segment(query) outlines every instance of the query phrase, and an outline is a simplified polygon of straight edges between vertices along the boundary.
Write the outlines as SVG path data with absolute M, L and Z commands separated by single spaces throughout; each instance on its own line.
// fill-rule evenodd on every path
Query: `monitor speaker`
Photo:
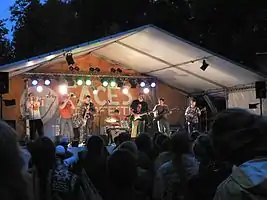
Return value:
M 265 81 L 259 81 L 255 82 L 256 100 L 257 99 L 266 99 L 266 85 Z
M 7 72 L 0 72 L 0 94 L 4 94 L 9 93 L 9 73 Z

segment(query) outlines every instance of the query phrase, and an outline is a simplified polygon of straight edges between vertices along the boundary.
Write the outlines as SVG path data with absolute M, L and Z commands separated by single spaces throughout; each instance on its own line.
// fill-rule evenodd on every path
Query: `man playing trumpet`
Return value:
M 73 132 L 72 115 L 73 111 L 75 108 L 75 106 L 70 98 L 70 96 L 69 95 L 65 95 L 64 94 L 63 99 L 59 106 L 60 120 L 60 134 L 63 135 L 67 136 L 69 139 L 74 136 Z M 66 134 L 66 126 L 68 126 L 68 134 Z

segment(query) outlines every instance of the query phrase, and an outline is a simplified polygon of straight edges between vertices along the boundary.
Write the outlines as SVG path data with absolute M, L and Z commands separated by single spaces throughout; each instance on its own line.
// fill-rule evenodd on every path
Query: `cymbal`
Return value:
M 108 123 L 116 123 L 117 121 L 115 118 L 109 117 L 105 119 L 105 122 Z

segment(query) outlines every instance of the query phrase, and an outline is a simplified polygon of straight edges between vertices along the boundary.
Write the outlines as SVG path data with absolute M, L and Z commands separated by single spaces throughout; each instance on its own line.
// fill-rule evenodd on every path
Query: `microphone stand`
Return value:
M 98 113 L 99 118 L 98 123 L 98 133 L 100 136 L 101 130 L 101 115 L 100 114 L 104 107 L 109 104 L 109 99 L 104 105 L 99 108 Z

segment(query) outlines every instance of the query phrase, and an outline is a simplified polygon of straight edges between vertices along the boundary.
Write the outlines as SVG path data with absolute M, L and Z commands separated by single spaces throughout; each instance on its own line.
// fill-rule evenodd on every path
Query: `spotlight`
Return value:
M 128 94 L 129 91 L 128 88 L 123 88 L 122 91 L 123 94 Z
M 97 95 L 98 94 L 98 90 L 94 89 L 93 92 L 94 95 Z
M 114 68 L 112 68 L 110 69 L 111 73 L 116 73 L 116 69 Z
M 79 87 L 80 86 L 83 84 L 83 80 L 80 79 L 76 81 L 76 83 Z
M 152 82 L 151 85 L 152 88 L 156 87 L 156 83 L 154 82 Z
M 74 69 L 77 71 L 79 71 L 81 69 L 77 66 L 76 65 Z
M 89 70 L 90 72 L 94 72 L 95 69 L 92 67 L 90 67 Z
M 44 83 L 46 86 L 50 85 L 51 81 L 47 79 L 47 80 L 44 81 Z
M 107 87 L 108 86 L 108 82 L 107 81 L 103 81 L 102 85 L 105 87 Z
M 38 82 L 37 80 L 33 80 L 32 83 L 33 86 L 35 86 L 39 83 Z
M 69 66 L 71 65 L 75 65 L 73 64 L 75 63 L 72 56 L 72 53 L 67 53 L 66 56 L 66 61 Z
M 89 80 L 86 80 L 85 84 L 88 86 L 90 86 L 92 84 L 91 80 L 87 79 Z
M 65 84 L 61 84 L 63 85 L 59 85 L 59 93 L 62 95 L 64 95 L 68 93 L 68 86 Z
M 72 65 L 70 67 L 69 65 L 69 69 L 72 73 L 74 70 L 74 69 Z
M 146 83 L 145 82 L 141 82 L 140 85 L 140 87 L 145 87 Z
M 144 88 L 143 90 L 144 94 L 148 94 L 150 92 L 149 88 Z
M 111 81 L 110 84 L 111 87 L 115 87 L 117 85 L 115 81 Z
M 98 68 L 95 68 L 95 70 L 98 74 L 100 72 L 100 68 L 96 67 Z
M 122 70 L 119 68 L 117 68 L 117 73 L 122 73 Z
M 200 68 L 203 72 L 204 71 L 208 68 L 209 65 L 204 59 L 203 62 Z
M 37 86 L 37 88 L 36 88 L 38 93 L 41 93 L 43 91 L 43 87 L 41 86 Z

